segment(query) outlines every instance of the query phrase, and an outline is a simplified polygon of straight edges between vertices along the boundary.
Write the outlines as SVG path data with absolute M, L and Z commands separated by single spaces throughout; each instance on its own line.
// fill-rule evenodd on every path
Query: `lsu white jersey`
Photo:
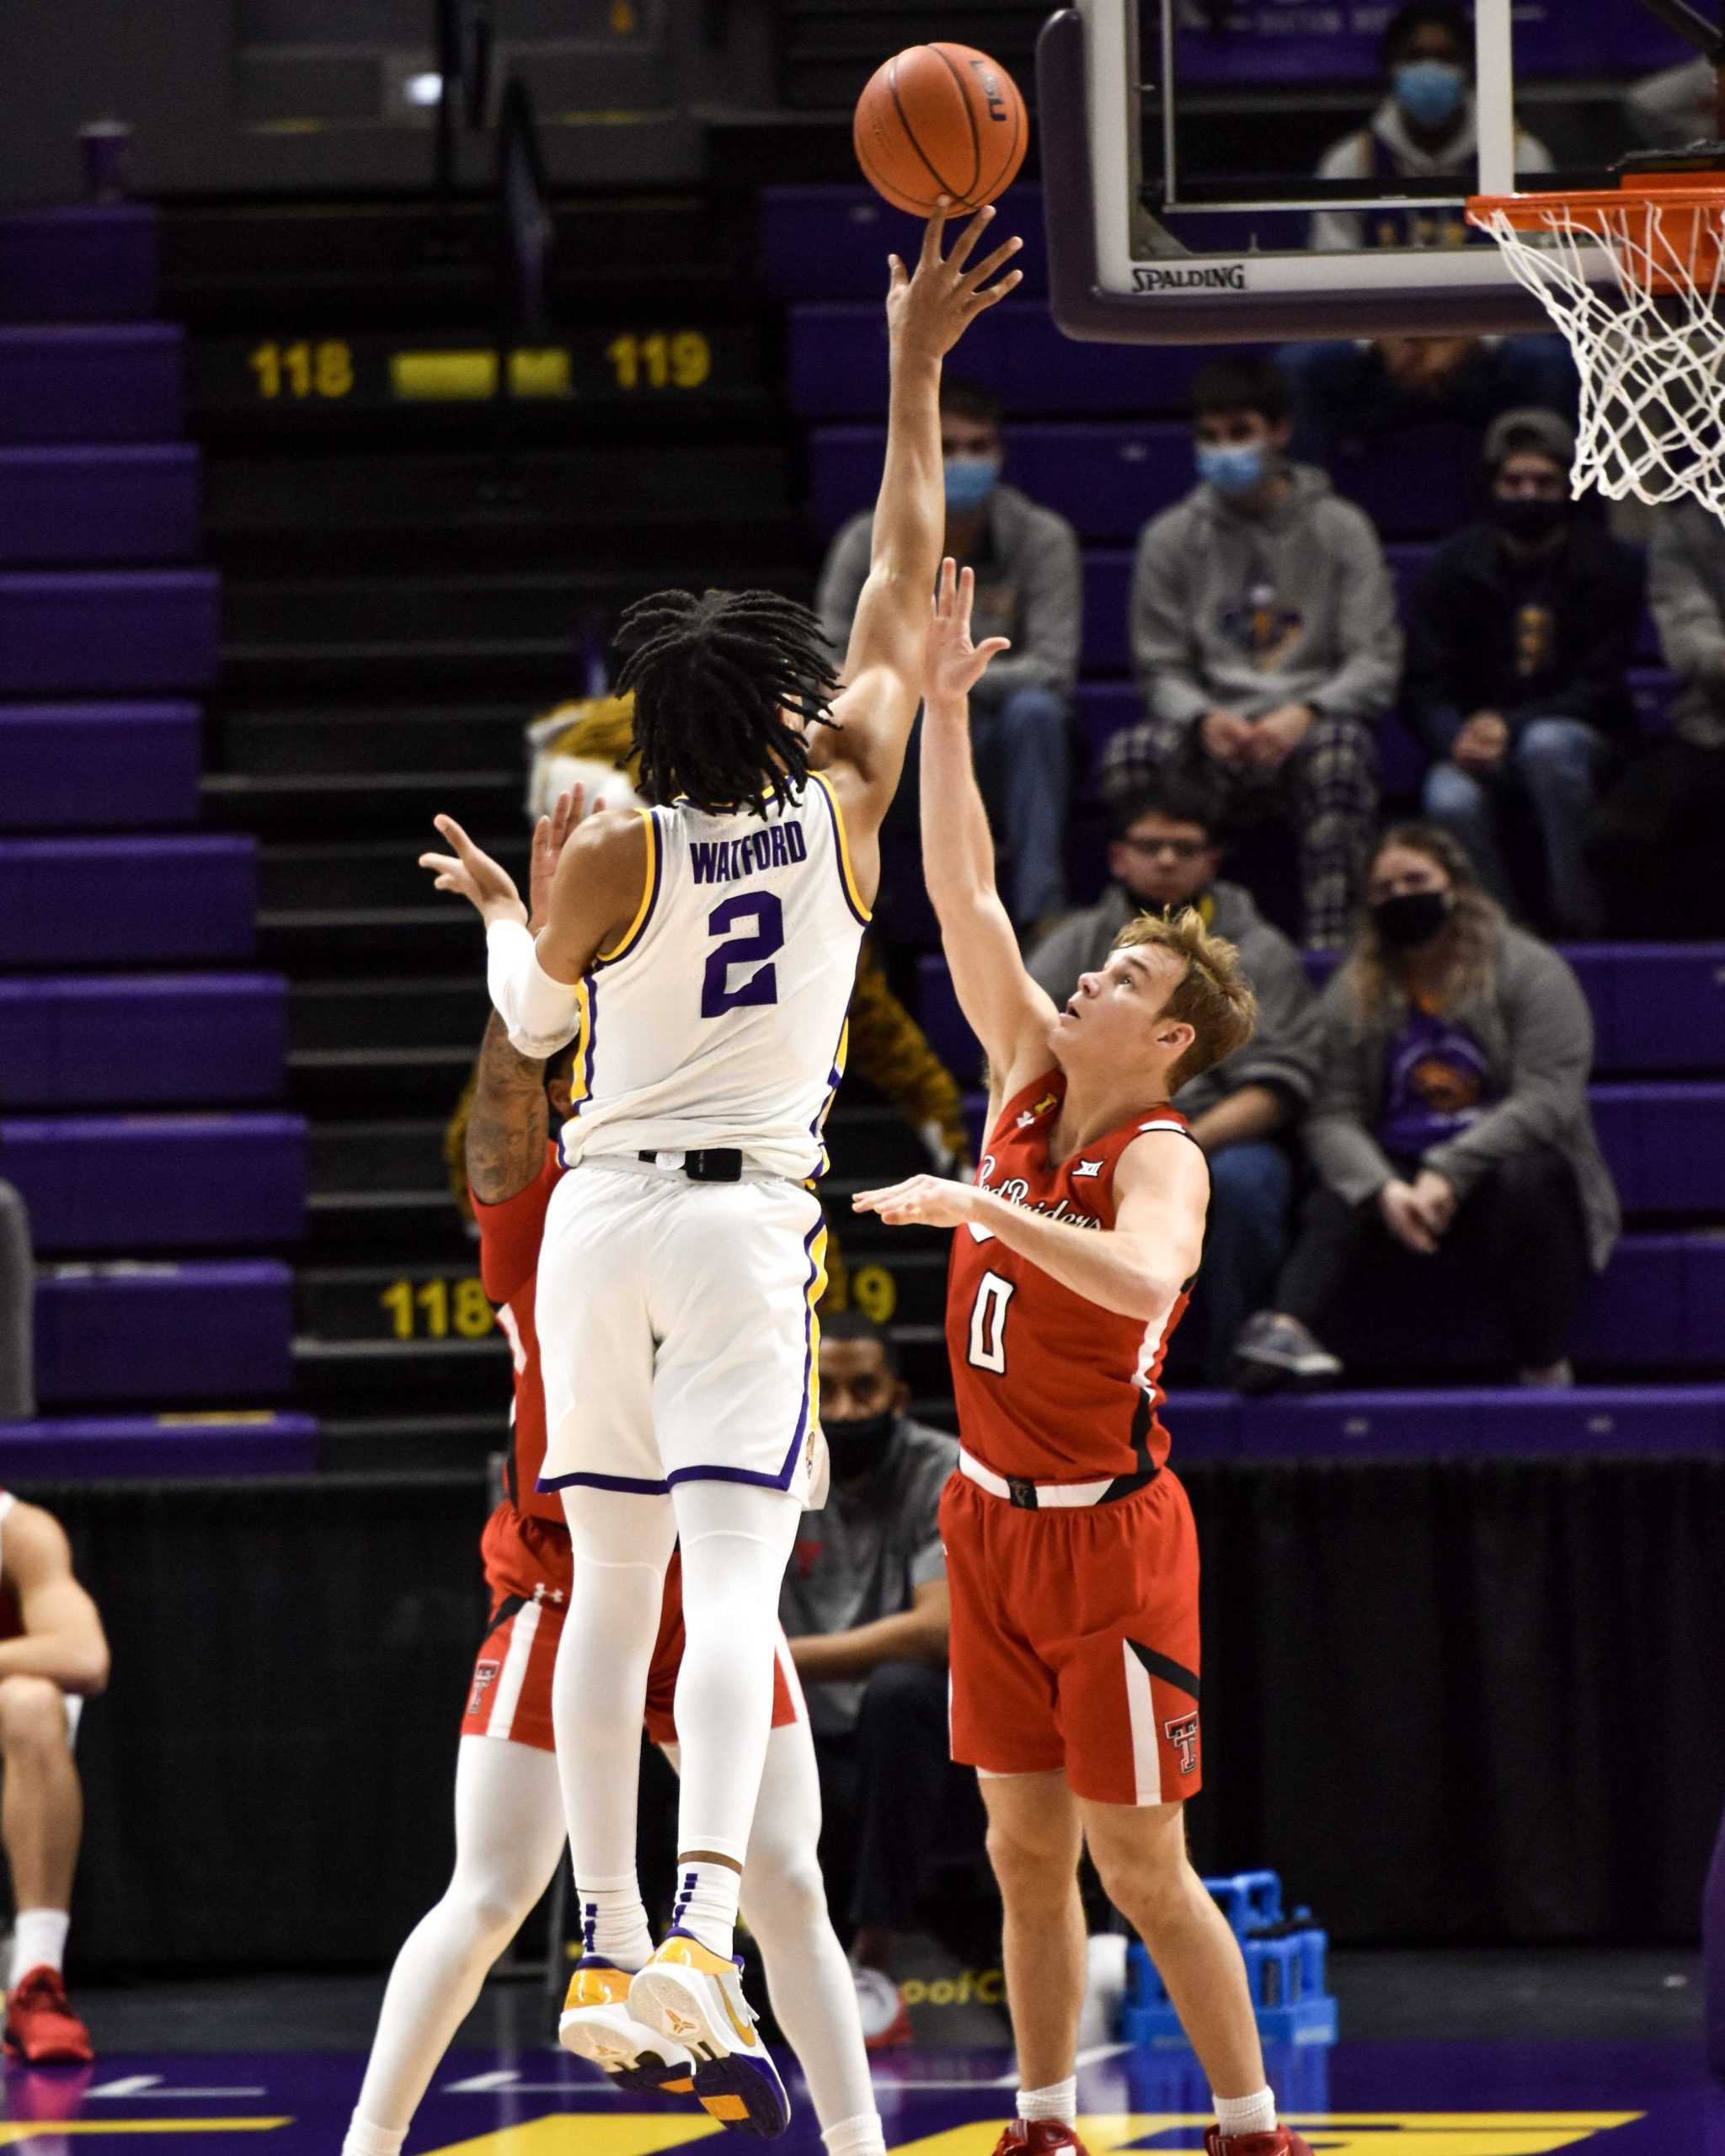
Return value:
M 826 1167 L 822 1127 L 844 1067 L 846 1023 L 862 931 L 869 918 L 855 882 L 837 798 L 825 776 L 815 773 L 788 803 L 710 815 L 684 802 L 644 811 L 649 861 L 637 917 L 580 983 L 572 1112 L 561 1133 L 562 1160 L 570 1167 L 585 1155 L 737 1148 L 753 1168 L 803 1180 Z

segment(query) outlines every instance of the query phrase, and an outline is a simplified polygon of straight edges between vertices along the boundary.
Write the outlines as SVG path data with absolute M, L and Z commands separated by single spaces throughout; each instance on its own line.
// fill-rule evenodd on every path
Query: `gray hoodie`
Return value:
M 1666 663 L 1681 680 L 1672 708 L 1673 728 L 1679 737 L 1704 749 L 1725 749 L 1725 531 L 1712 512 L 1696 500 L 1659 510 L 1654 519 L 1650 551 L 1649 599 Z
M 977 575 L 971 634 L 977 644 L 996 634 L 1011 638 L 1013 649 L 992 661 L 972 698 L 984 705 L 1032 686 L 1068 696 L 1076 678 L 1081 627 L 1082 599 L 1080 551 L 1075 530 L 1067 520 L 1009 485 L 1000 484 L 990 494 L 985 508 L 984 552 L 972 563 Z M 866 511 L 850 520 L 832 542 L 820 579 L 815 607 L 829 643 L 842 657 L 869 563 L 873 515 Z
M 1483 1051 L 1496 1103 L 1461 1134 L 1431 1149 L 1423 1158 L 1463 1198 L 1505 1157 L 1539 1144 L 1548 1146 L 1567 1161 L 1577 1180 L 1591 1264 L 1598 1271 L 1606 1263 L 1621 1224 L 1619 1200 L 1593 1125 L 1587 1091 L 1592 1061 L 1593 1031 L 1590 1010 L 1568 963 L 1535 937 L 1506 924 L 1500 931 L 1495 978 L 1487 994 L 1457 1006 L 1453 1017 L 1471 1028 Z M 1353 1205 L 1371 1199 L 1395 1172 L 1374 1134 L 1390 1049 L 1406 1018 L 1406 999 L 1394 993 L 1371 1021 L 1362 1019 L 1345 972 L 1336 974 L 1319 1000 L 1317 1019 L 1322 1081 L 1306 1130 L 1306 1150 L 1322 1182 Z
M 1403 648 L 1391 581 L 1375 529 L 1361 510 L 1333 496 L 1327 477 L 1311 467 L 1294 465 L 1290 498 L 1267 515 L 1252 515 L 1234 507 L 1205 483 L 1148 524 L 1140 536 L 1131 591 L 1130 626 L 1135 675 L 1151 716 L 1188 726 L 1217 706 L 1255 718 L 1287 702 L 1310 703 L 1322 714 L 1375 721 L 1393 705 Z
M 1317 1074 L 1312 1015 L 1316 1000 L 1292 942 L 1261 915 L 1244 887 L 1219 880 L 1211 888 L 1211 930 L 1238 946 L 1244 970 L 1258 999 L 1259 1022 L 1252 1039 L 1227 1059 L 1182 1086 L 1173 1104 L 1194 1120 L 1242 1086 L 1256 1084 L 1271 1086 L 1284 1097 L 1291 1122 L 1302 1113 L 1316 1091 Z M 1041 942 L 1028 961 L 1028 971 L 1058 1006 L 1065 1006 L 1081 974 L 1103 966 L 1121 929 L 1144 908 L 1120 886 L 1111 883 L 1097 905 L 1069 917 Z

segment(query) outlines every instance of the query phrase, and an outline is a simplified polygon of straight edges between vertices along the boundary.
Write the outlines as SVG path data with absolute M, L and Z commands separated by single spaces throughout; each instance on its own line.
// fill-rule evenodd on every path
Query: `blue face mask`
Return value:
M 1199 443 L 1195 449 L 1199 477 L 1225 496 L 1238 496 L 1250 492 L 1261 484 L 1268 468 L 1268 451 L 1263 443 L 1220 445 Z
M 959 457 L 943 460 L 945 504 L 948 510 L 962 514 L 980 508 L 998 483 L 1001 467 L 999 458 Z
M 1404 63 L 1394 70 L 1393 83 L 1395 98 L 1407 120 L 1417 126 L 1434 130 L 1453 119 L 1461 108 L 1467 78 L 1462 67 L 1453 63 L 1429 59 Z

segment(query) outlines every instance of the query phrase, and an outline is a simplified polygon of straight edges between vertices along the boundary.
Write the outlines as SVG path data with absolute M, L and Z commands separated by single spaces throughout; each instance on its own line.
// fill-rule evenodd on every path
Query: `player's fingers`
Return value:
M 435 825 L 458 856 L 464 859 L 477 851 L 467 834 L 452 817 L 441 815 L 433 819 Z
M 960 233 L 947 259 L 948 267 L 955 272 L 961 270 L 979 238 L 996 214 L 992 205 L 984 205 L 974 214 Z
M 968 568 L 960 576 L 954 558 L 949 555 L 943 558 L 941 568 L 937 611 L 942 618 L 948 617 L 953 613 L 955 593 L 962 588 L 963 578 L 971 574 Z
M 974 291 L 1010 260 L 1012 255 L 1021 249 L 1023 243 L 1021 237 L 1015 236 L 1009 238 L 968 272 L 961 281 L 961 290 L 968 294 Z
M 919 267 L 940 260 L 942 237 L 950 205 L 948 198 L 943 194 L 937 198 L 936 205 L 926 224 L 919 259 Z
M 902 289 L 908 281 L 908 275 L 904 263 L 897 254 L 890 254 L 889 258 L 889 295 Z
M 994 285 L 967 295 L 967 305 L 972 315 L 994 305 L 1017 288 L 1023 280 L 1023 272 L 1014 269 Z
M 1008 650 L 1012 648 L 1010 639 L 1001 637 L 996 637 L 985 640 L 982 645 L 977 648 L 978 656 L 990 661 L 993 656 Z
M 443 873 L 458 872 L 461 864 L 451 857 L 427 852 L 419 857 L 418 865 L 430 871 Z

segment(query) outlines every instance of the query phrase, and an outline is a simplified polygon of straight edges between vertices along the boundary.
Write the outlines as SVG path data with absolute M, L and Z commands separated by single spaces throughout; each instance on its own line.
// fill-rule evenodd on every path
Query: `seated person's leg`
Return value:
M 1440 1255 L 1442 1262 L 1481 1278 L 1501 1310 L 1509 1332 L 1518 1369 L 1528 1379 L 1567 1380 L 1567 1360 L 1575 1315 L 1589 1273 L 1584 1228 L 1573 1173 L 1561 1155 L 1544 1145 L 1532 1145 L 1503 1161 L 1471 1191 L 1460 1207 Z
M 1064 850 L 1071 771 L 1067 706 L 1052 690 L 1027 686 L 1007 695 L 992 715 L 985 750 L 979 746 L 976 760 L 985 792 L 1001 803 L 1004 834 L 1012 860 L 1009 909 L 1015 924 L 1023 929 L 1060 910 L 1065 899 Z
M 1428 770 L 1423 788 L 1422 808 L 1427 819 L 1450 832 L 1466 850 L 1487 890 L 1508 910 L 1515 910 L 1517 901 L 1513 882 L 1500 846 L 1500 805 L 1496 782 L 1447 761 L 1434 764 Z
M 895 1660 L 878 1665 L 865 1682 L 856 1735 L 858 1768 L 856 1876 L 852 1909 L 858 1935 L 859 1958 L 879 1960 L 894 1935 L 915 1928 L 927 1871 L 932 1833 L 905 1833 L 905 1822 L 914 1818 L 932 1826 L 945 1807 L 949 1783 L 955 1774 L 948 1751 L 946 1668 L 932 1663 Z
M 1542 835 L 1553 914 L 1561 932 L 1579 937 L 1598 934 L 1604 920 L 1599 889 L 1587 865 L 1584 851 L 1586 828 L 1596 804 L 1595 775 L 1601 753 L 1599 738 L 1585 725 L 1572 719 L 1555 718 L 1531 721 L 1524 728 L 1513 747 L 1517 775 L 1533 806 Z
M 1379 808 L 1378 757 L 1373 734 L 1362 720 L 1320 715 L 1289 760 L 1290 805 L 1300 841 L 1305 942 L 1316 947 L 1341 948 L 1349 941 L 1360 908 L 1366 862 Z
M 1204 1382 L 1220 1386 L 1230 1381 L 1236 1338 L 1247 1317 L 1269 1300 L 1289 1241 L 1289 1214 L 1293 1179 L 1292 1164 L 1284 1148 L 1266 1139 L 1225 1147 L 1210 1156 L 1211 1196 L 1201 1268 L 1189 1313 L 1180 1331 L 1194 1326 L 1199 1337 Z

